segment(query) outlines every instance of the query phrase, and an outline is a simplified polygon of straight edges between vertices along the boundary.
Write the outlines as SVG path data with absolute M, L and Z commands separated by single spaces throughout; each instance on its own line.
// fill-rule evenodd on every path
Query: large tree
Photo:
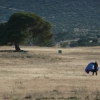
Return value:
M 18 12 L 20 13 L 15 13 L 12 15 L 11 16 L 8 21 L 9 22 L 3 23 L 1 23 L 0 26 L 0 44 L 3 45 L 9 44 L 13 44 L 15 45 L 15 49 L 16 51 L 20 51 L 20 49 L 19 44 L 24 43 L 27 38 L 31 38 L 32 39 L 33 37 L 33 43 L 34 41 L 37 45 L 41 45 L 47 43 L 52 39 L 53 35 L 51 32 L 51 26 L 48 22 L 43 20 L 40 16 L 36 15 L 37 14 L 22 12 Z

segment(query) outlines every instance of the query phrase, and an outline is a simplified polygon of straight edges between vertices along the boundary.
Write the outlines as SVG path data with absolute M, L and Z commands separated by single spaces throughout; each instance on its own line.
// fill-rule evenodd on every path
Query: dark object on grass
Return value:
M 94 70 L 94 62 L 89 63 L 86 67 L 85 70 L 85 71 L 88 75 L 90 73 L 88 72 L 93 72 Z M 98 66 L 96 70 L 96 71 L 100 70 L 100 68 Z

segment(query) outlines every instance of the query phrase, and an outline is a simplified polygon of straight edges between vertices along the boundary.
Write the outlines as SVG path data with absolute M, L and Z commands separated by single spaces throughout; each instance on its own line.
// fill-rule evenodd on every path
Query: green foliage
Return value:
M 19 44 L 23 43 L 26 39 L 31 37 L 33 38 L 33 42 L 36 42 L 39 46 L 42 43 L 43 44 L 48 42 L 53 36 L 53 34 L 51 32 L 51 26 L 48 22 L 43 20 L 42 18 L 35 14 L 23 12 L 18 12 L 20 13 L 15 13 L 12 15 L 10 17 L 7 23 L 1 23 L 0 26 L 1 30 L 0 33 L 0 37 L 2 37 L 0 41 L 1 44 L 4 45 L 9 43 L 17 45 L 16 44 L 20 45 Z
M 69 97 L 65 100 L 79 100 L 81 99 L 75 96 L 71 96 L 73 97 Z
M 98 34 L 97 38 L 100 38 L 100 25 L 99 21 L 100 9 L 100 5 L 99 0 L 59 0 L 37 0 L 39 1 L 33 0 L 28 0 L 30 1 L 24 0 L 17 0 L 16 2 L 13 0 L 1 0 L 0 3 L 0 11 L 1 9 L 0 16 L 0 22 L 3 22 L 8 20 L 10 16 L 11 15 L 16 12 L 23 12 L 23 11 L 27 12 L 31 12 L 37 14 L 50 23 L 51 25 L 50 25 L 46 23 L 42 26 L 41 24 L 45 22 L 41 21 L 39 22 L 35 28 L 33 37 L 36 37 L 32 40 L 31 38 L 31 41 L 37 45 L 41 45 L 42 46 L 52 44 L 49 42 L 45 41 L 48 37 L 51 37 L 52 37 L 51 33 L 50 35 L 48 30 L 47 34 L 48 32 L 48 36 L 47 38 L 47 35 L 40 36 L 41 32 L 40 33 L 41 29 L 37 30 L 39 29 L 36 28 L 39 24 L 39 27 L 44 27 L 46 25 L 51 27 L 52 24 L 52 31 L 54 33 L 55 37 L 55 42 L 65 41 L 70 39 L 74 41 L 75 42 L 71 42 L 70 46 L 81 46 L 80 43 L 77 43 L 74 39 L 78 38 L 83 40 L 83 36 L 85 37 L 94 37 Z M 12 37 L 14 39 L 12 40 L 16 40 L 13 37 L 17 34 L 18 35 L 16 37 L 21 35 L 25 38 L 18 38 L 21 40 L 24 40 L 19 42 L 22 43 L 28 35 L 29 38 L 31 34 L 31 30 L 29 36 L 29 32 L 26 31 L 31 29 L 30 28 L 26 30 L 23 29 L 28 26 L 23 20 L 25 20 L 29 17 L 33 18 L 32 17 L 29 13 L 27 16 L 28 17 L 24 17 L 25 14 L 23 14 L 23 18 L 22 16 L 18 21 L 22 24 L 20 25 L 17 24 L 18 23 L 13 23 L 11 26 L 14 27 L 14 24 L 16 24 L 19 29 L 22 26 L 24 26 L 24 28 L 20 30 L 24 30 L 26 34 L 22 34 L 24 33 L 22 31 L 18 36 L 19 31 L 14 31 L 13 29 L 14 34 L 15 35 L 11 37 L 9 37 L 10 36 L 9 34 L 13 31 L 9 30 L 7 36 L 1 40 L 6 40 L 4 44 L 8 43 L 9 41 L 7 40 L 8 36 L 11 41 Z M 88 45 L 100 45 L 99 42 L 97 43 L 93 41 L 92 43 L 88 43 L 90 42 L 86 40 L 86 42 L 81 44 L 83 45 L 82 46 Z M 74 29 L 77 28 L 80 30 L 76 32 L 75 33 Z M 41 34 L 45 34 L 46 30 L 43 30 L 45 31 Z M 18 15 L 17 13 L 16 17 L 20 16 L 20 14 Z M 38 31 L 38 34 L 35 34 L 36 31 L 37 32 Z M 34 16 L 34 19 L 36 19 L 36 16 Z M 28 20 L 26 21 L 32 21 L 30 20 L 32 19 Z M 1 31 L 0 29 L 0 35 L 1 33 L 2 29 Z M 89 30 L 87 31 L 82 31 L 84 30 Z M 3 34 L 1 37 L 4 36 Z M 13 17 L 12 20 L 14 20 Z M 46 39 L 41 39 L 44 38 Z M 16 41 L 18 42 L 17 39 Z M 42 28 L 44 29 L 46 28 Z M 90 35 L 91 33 L 91 36 Z
M 72 47 L 81 46 L 96 46 L 100 45 L 99 39 L 94 37 L 93 39 L 93 37 L 89 38 L 87 37 L 83 37 L 85 38 L 81 38 L 77 41 L 74 41 L 70 42 L 70 46 Z
M 77 42 L 79 46 L 97 46 L 98 44 L 98 39 L 96 38 L 81 38 L 83 39 L 79 39 Z
M 69 46 L 72 47 L 77 47 L 78 45 L 79 44 L 75 41 L 71 41 Z
M 68 40 L 73 39 L 75 38 L 75 34 L 73 35 L 72 33 L 68 32 L 60 32 L 62 33 L 54 34 L 55 40 L 57 42 Z
M 64 32 L 56 34 L 54 34 L 56 44 L 58 42 L 59 42 L 61 47 L 65 47 L 70 46 L 70 47 L 85 46 L 96 46 L 100 45 L 100 33 L 92 31 L 93 32 L 89 31 L 85 33 L 84 32 L 80 33 L 81 32 L 77 33 L 78 32 L 74 33 L 76 34 L 68 32 Z
M 31 32 L 33 33 L 32 38 L 33 36 L 33 43 L 37 45 L 46 45 L 50 42 L 47 40 L 51 40 L 53 36 L 53 33 L 52 35 L 50 31 L 51 27 L 51 26 L 48 22 L 44 21 L 46 22 L 42 21 L 40 22 L 38 27 L 32 28 Z M 48 41 L 48 42 L 47 43 L 47 41 Z
M 3 6 L 1 7 L 0 8 L 0 22 L 7 21 L 12 14 L 16 12 L 20 12 L 24 11 L 27 12 L 31 12 L 39 15 L 46 20 L 51 23 L 53 27 L 52 29 L 53 33 L 58 34 L 56 33 L 62 32 L 68 30 L 72 32 L 74 28 L 84 28 L 91 29 L 95 30 L 99 28 L 100 24 L 99 22 L 100 10 L 100 4 L 99 0 L 37 0 L 39 1 L 35 0 L 17 0 L 15 3 L 15 0 L 0 0 L 0 6 Z
M 68 46 L 68 42 L 62 42 L 59 44 L 61 45 L 59 46 L 64 48 Z

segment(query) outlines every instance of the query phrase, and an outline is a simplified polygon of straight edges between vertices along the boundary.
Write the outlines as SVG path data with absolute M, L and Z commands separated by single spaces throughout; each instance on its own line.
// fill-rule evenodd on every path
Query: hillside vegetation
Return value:
M 91 30 L 91 29 L 96 30 L 99 28 L 100 24 L 99 18 L 100 12 L 100 1 L 98 0 L 65 0 L 32 0 L 8 0 L 0 0 L 0 22 L 7 21 L 9 17 L 12 13 L 21 11 L 30 12 L 34 13 L 39 15 L 50 22 L 52 22 L 51 23 L 53 27 L 53 32 L 56 33 L 68 30 L 72 31 L 75 30 L 74 28 L 84 29 Z
M 15 0 L 0 0 L 0 22 L 3 22 L 8 20 L 12 13 L 13 14 L 15 12 L 31 12 L 37 14 L 43 18 L 44 19 L 51 23 L 52 27 L 52 29 L 53 33 L 58 35 L 58 33 L 63 33 L 63 32 L 67 34 L 67 33 L 72 34 L 71 37 L 69 36 L 64 40 L 66 40 L 70 38 L 71 39 L 73 39 L 73 36 L 76 40 L 76 38 L 80 38 L 84 36 L 85 37 L 88 35 L 90 38 L 92 33 L 92 37 L 95 34 L 100 34 L 100 23 L 99 19 L 100 13 L 100 1 L 98 0 L 37 0 Z M 63 40 L 59 38 L 60 41 L 64 41 Z

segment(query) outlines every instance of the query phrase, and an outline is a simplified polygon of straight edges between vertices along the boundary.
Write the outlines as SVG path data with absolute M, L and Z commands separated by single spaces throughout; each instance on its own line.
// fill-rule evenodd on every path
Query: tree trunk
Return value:
M 15 44 L 15 51 L 18 51 L 16 52 L 20 51 L 21 51 L 21 50 L 18 44 Z

